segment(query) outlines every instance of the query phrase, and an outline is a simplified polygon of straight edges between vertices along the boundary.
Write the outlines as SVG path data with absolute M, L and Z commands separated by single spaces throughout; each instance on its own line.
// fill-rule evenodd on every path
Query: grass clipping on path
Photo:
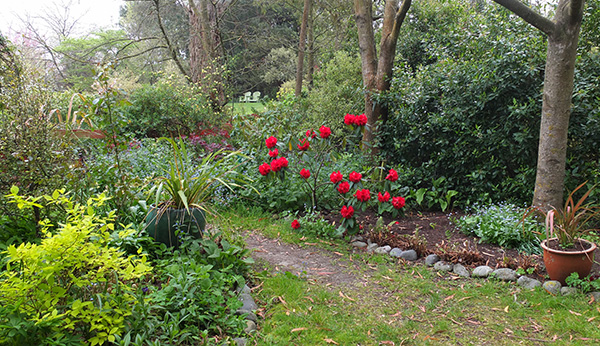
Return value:
M 315 281 L 286 272 L 273 275 L 265 271 L 257 274 L 254 293 L 259 303 L 259 330 L 254 338 L 258 345 L 503 345 L 552 343 L 558 345 L 594 345 L 600 343 L 600 305 L 587 295 L 553 296 L 540 289 L 526 290 L 516 284 L 484 279 L 465 279 L 434 271 L 421 265 L 409 264 L 385 255 L 351 254 L 346 242 L 340 240 L 336 253 L 343 254 L 342 259 L 359 265 L 359 275 L 370 275 L 367 285 L 360 283 L 353 287 L 339 287 L 334 284 L 319 284 Z M 280 234 L 280 238 L 302 244 L 302 238 L 294 236 L 285 225 L 271 222 L 267 234 Z M 240 222 L 249 223 L 248 218 L 241 216 Z M 312 239 L 305 239 L 304 242 L 319 243 Z M 247 217 L 261 219 L 260 214 Z M 282 239 L 282 252 L 286 245 Z

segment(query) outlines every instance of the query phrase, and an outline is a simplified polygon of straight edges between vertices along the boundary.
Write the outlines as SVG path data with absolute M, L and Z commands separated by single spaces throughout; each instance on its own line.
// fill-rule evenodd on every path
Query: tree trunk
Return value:
M 373 101 L 372 95 L 389 90 L 393 67 L 399 30 L 410 7 L 412 0 L 403 0 L 401 7 L 398 0 L 387 0 L 385 4 L 384 17 L 381 31 L 380 54 L 378 59 L 375 44 L 372 15 L 372 0 L 354 0 L 355 10 L 362 67 L 363 84 L 365 91 L 365 114 L 368 120 L 367 127 L 363 135 L 363 140 L 365 147 L 373 156 L 379 152 L 374 145 L 378 121 L 387 121 L 387 110 L 380 105 Z
M 494 0 L 520 17 L 530 24 L 548 35 L 548 46 L 545 73 L 537 168 L 533 204 L 544 209 L 559 208 L 563 205 L 563 196 L 566 160 L 568 127 L 571 109 L 571 103 L 574 81 L 574 71 L 577 53 L 577 47 L 583 15 L 585 0 L 559 0 L 554 20 L 551 21 L 517 0 Z
M 301 25 L 299 42 L 297 71 L 296 75 L 295 94 L 296 97 L 300 97 L 302 89 L 303 75 L 304 58 L 306 45 L 306 34 L 308 22 L 309 15 L 311 11 L 312 0 L 304 0 L 304 8 L 302 20 Z
M 313 78 L 315 65 L 314 32 L 314 23 L 312 11 L 309 16 L 308 27 L 307 29 L 308 33 L 307 41 L 308 45 L 308 51 L 307 62 L 308 66 L 307 77 L 306 79 L 309 90 L 312 89 L 313 83 Z
M 218 22 L 219 15 L 223 12 L 224 8 L 220 8 L 211 1 L 207 0 L 189 0 L 190 10 L 189 9 L 190 39 L 189 47 L 190 55 L 190 73 L 192 82 L 200 85 L 202 90 L 208 95 L 212 108 L 218 111 L 227 103 L 224 81 L 222 77 L 222 70 L 224 54 Z
M 579 9 L 580 15 L 570 18 L 573 14 L 567 1 L 561 1 L 557 10 L 556 19 L 556 27 L 554 33 L 548 37 L 548 45 L 544 84 L 542 111 L 535 189 L 534 193 L 533 204 L 544 208 L 552 207 L 559 208 L 563 205 L 563 197 L 566 161 L 568 128 L 571 110 L 571 103 L 574 81 L 574 72 L 577 53 L 577 47 L 583 12 L 583 0 Z

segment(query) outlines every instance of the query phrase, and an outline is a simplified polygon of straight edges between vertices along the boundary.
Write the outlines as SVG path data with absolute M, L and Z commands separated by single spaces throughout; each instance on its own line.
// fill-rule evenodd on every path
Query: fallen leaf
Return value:
M 330 275 L 335 273 L 332 272 L 319 272 L 316 274 L 321 275 Z
M 473 298 L 471 297 L 464 297 L 460 299 L 456 302 L 461 302 L 467 299 Z
M 300 328 L 295 328 L 291 330 L 291 333 L 297 332 L 309 329 L 307 328 L 302 327 Z
M 597 318 L 597 316 L 595 316 L 590 318 L 586 321 L 590 322 Z
M 343 256 L 343 254 L 339 252 L 334 252 L 332 253 L 336 254 L 340 256 Z
M 504 312 L 508 313 L 509 310 L 509 306 L 507 306 L 504 308 Z
M 351 301 L 355 301 L 355 300 L 344 294 L 340 291 L 339 290 L 339 295 L 343 298 L 345 298 Z
M 380 344 L 389 345 L 395 346 L 395 343 L 392 341 L 381 341 Z
M 458 322 L 455 320 L 451 318 L 449 319 L 454 323 L 458 325 L 461 325 L 462 327 L 463 324 L 459 322 Z
M 338 343 L 331 339 L 327 338 L 325 338 L 324 341 L 330 344 L 340 345 Z
M 582 316 L 582 314 L 580 313 L 575 312 L 571 310 L 569 310 L 570 313 L 578 316 Z
M 392 317 L 398 317 L 402 316 L 402 312 L 400 311 L 392 315 L 390 316 Z
M 314 300 L 312 298 L 308 297 L 303 297 L 308 300 L 310 300 L 313 304 L 314 302 Z
M 382 276 L 383 278 L 388 280 L 391 281 L 395 281 L 393 279 L 387 276 Z
M 449 296 L 444 299 L 445 302 L 451 299 L 456 295 L 454 294 L 453 294 Z
M 426 308 L 423 306 L 419 306 L 419 309 L 423 312 L 425 313 L 426 312 Z
M 287 305 L 287 302 L 280 296 L 278 296 L 278 298 L 283 305 Z

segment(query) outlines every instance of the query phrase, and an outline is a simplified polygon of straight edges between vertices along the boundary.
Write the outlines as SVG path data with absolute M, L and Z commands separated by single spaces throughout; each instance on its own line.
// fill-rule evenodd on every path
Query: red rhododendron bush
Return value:
M 348 233 L 353 234 L 358 232 L 360 227 L 356 219 L 358 214 L 368 208 L 372 208 L 380 214 L 391 213 L 394 217 L 403 215 L 405 200 L 403 194 L 408 192 L 407 188 L 400 187 L 397 183 L 399 176 L 397 170 L 380 167 L 367 169 L 359 172 L 355 169 L 336 169 L 342 156 L 349 151 L 356 150 L 360 156 L 362 134 L 367 130 L 367 119 L 364 114 L 358 115 L 346 114 L 342 121 L 346 124 L 349 134 L 337 135 L 325 124 L 317 130 L 311 129 L 304 131 L 298 136 L 285 136 L 285 139 L 268 134 L 264 140 L 264 148 L 259 156 L 264 158 L 258 168 L 259 173 L 270 182 L 276 184 L 285 183 L 287 179 L 298 179 L 302 190 L 309 204 L 305 209 L 312 210 L 334 209 L 341 217 L 341 223 L 337 230 L 338 234 Z M 331 198 L 322 204 L 322 196 L 327 195 L 334 193 L 333 201 L 337 201 L 337 206 L 331 206 Z M 291 224 L 292 229 L 302 229 L 302 221 L 295 218 Z

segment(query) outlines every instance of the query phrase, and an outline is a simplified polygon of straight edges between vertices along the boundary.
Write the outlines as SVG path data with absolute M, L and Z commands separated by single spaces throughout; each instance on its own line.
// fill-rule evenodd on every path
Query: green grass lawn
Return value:
M 516 284 L 484 279 L 465 279 L 439 273 L 423 266 L 402 262 L 384 255 L 352 254 L 346 241 L 338 241 L 333 249 L 330 245 L 321 245 L 342 254 L 344 260 L 359 264 L 358 276 L 369 275 L 369 284 L 350 287 L 323 285 L 289 273 L 272 274 L 258 267 L 253 285 L 258 287 L 254 292 L 260 307 L 259 332 L 254 336 L 251 344 L 266 345 L 514 345 L 538 345 L 542 344 L 565 345 L 596 345 L 600 343 L 600 305 L 587 295 L 553 296 L 540 289 L 526 290 Z M 303 238 L 291 232 L 288 223 L 273 220 L 268 214 L 230 211 L 224 215 L 238 232 L 244 229 L 257 229 L 269 237 L 279 237 L 280 241 L 301 244 L 305 242 L 320 243 L 314 239 Z
M 246 103 L 230 102 L 225 106 L 230 108 L 233 114 L 243 115 L 255 113 L 259 113 L 263 111 L 265 107 L 261 102 Z

